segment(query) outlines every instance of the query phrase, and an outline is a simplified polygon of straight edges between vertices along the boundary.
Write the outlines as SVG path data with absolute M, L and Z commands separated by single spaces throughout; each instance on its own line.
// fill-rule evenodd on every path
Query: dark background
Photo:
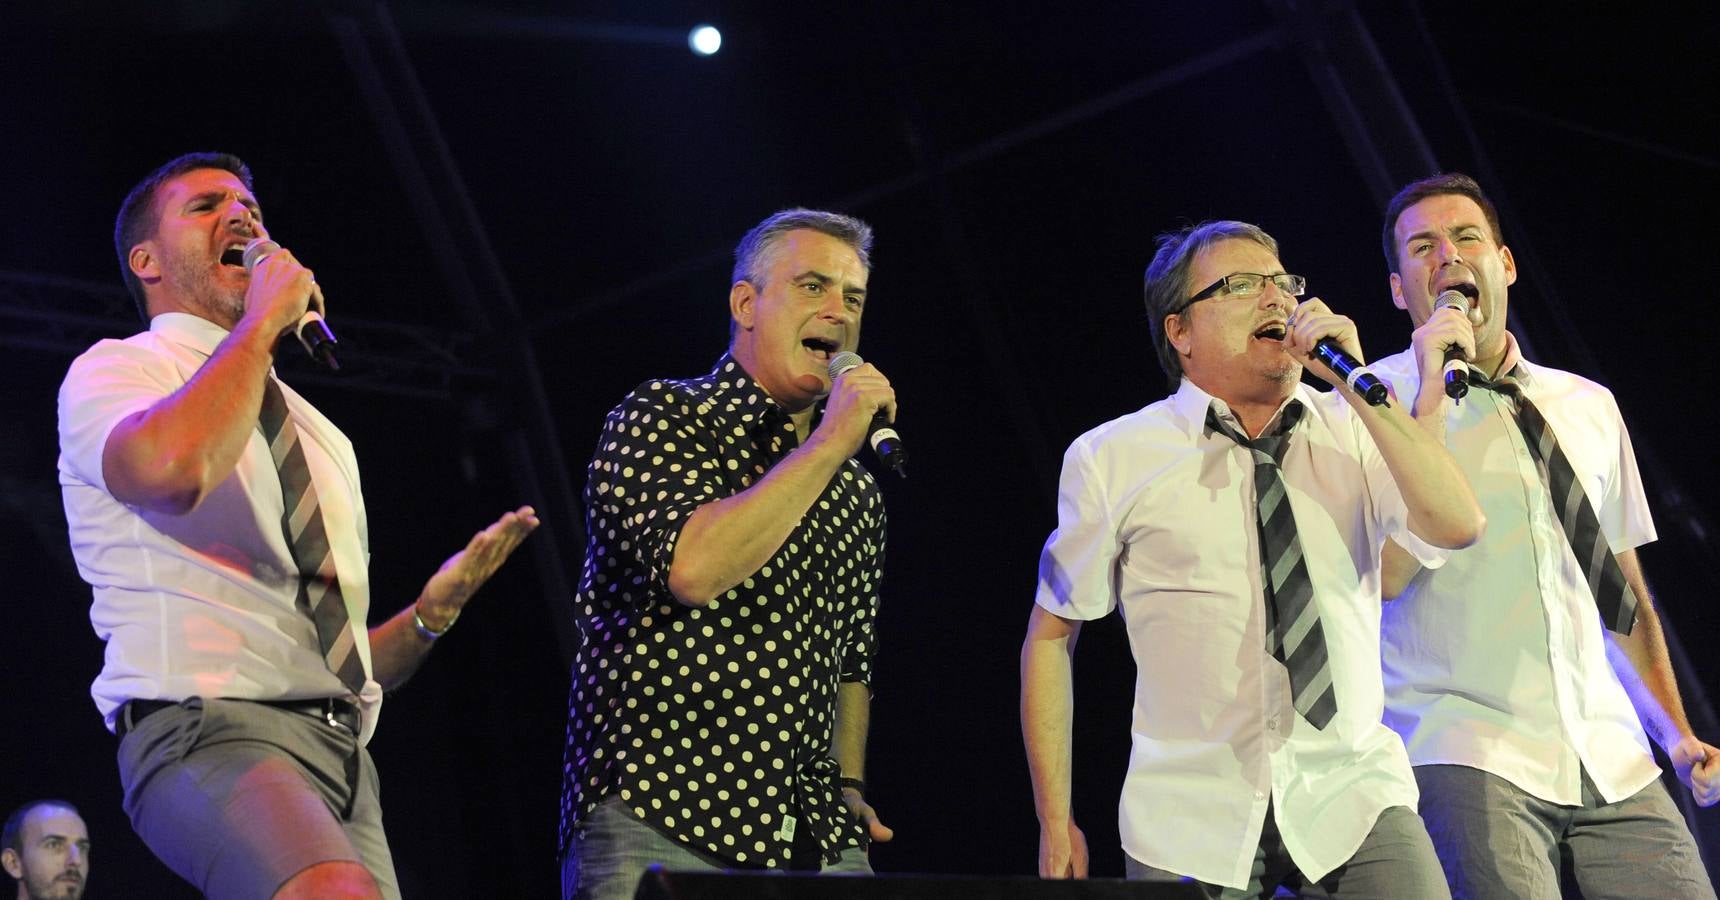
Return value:
M 0 10 L 0 329 L 9 383 L 0 394 L 0 808 L 46 793 L 76 801 L 94 833 L 93 897 L 190 895 L 135 839 L 120 809 L 113 746 L 86 693 L 103 653 L 68 549 L 55 475 L 55 390 L 71 357 L 95 338 L 136 330 L 111 251 L 112 218 L 126 189 L 156 165 L 187 150 L 227 149 L 251 163 L 271 231 L 316 270 L 351 361 L 347 378 L 321 378 L 285 352 L 286 376 L 350 434 L 365 472 L 377 614 L 395 611 L 472 531 L 521 501 L 545 509 L 547 526 L 473 606 L 420 674 L 388 701 L 375 742 L 391 839 L 408 897 L 551 896 L 567 669 L 565 589 L 584 551 L 575 497 L 603 414 L 642 379 L 703 373 L 725 345 L 728 251 L 748 226 L 789 204 L 840 208 L 878 228 L 864 351 L 896 384 L 913 477 L 885 483 L 891 529 L 869 773 L 872 800 L 898 837 L 873 853 L 880 871 L 1031 874 L 1037 833 L 1018 729 L 1016 662 L 1064 445 L 1081 432 L 1165 395 L 1140 310 L 1140 276 L 1157 232 L 1209 217 L 1249 219 L 1279 237 L 1284 265 L 1360 326 L 1369 357 L 1403 348 L 1409 320 L 1391 306 L 1378 238 L 1385 191 L 1437 168 L 1470 171 L 1500 200 L 1521 271 L 1510 312 L 1533 357 L 1609 383 L 1631 426 L 1662 539 L 1643 552 L 1662 610 L 1696 659 L 1683 684 L 1700 732 L 1716 741 L 1705 697 L 1717 683 L 1711 446 L 1715 231 L 1720 165 L 1714 134 L 1717 17 L 1611 13 L 1600 4 L 1317 3 L 1235 0 L 1202 3 L 608 2 L 72 2 Z M 1114 824 L 1134 671 L 1114 618 L 1086 629 L 1077 672 L 1076 803 L 1100 876 L 1122 874 Z M 698 21 L 723 28 L 722 52 L 696 58 L 683 39 Z M 378 90 L 407 111 L 379 117 Z M 1355 102 L 1333 104 L 1334 78 Z

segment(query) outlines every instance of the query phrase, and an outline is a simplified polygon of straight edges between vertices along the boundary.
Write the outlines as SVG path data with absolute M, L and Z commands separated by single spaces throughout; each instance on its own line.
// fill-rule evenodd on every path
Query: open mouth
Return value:
M 1475 327 L 1483 323 L 1484 317 L 1479 305 L 1479 288 L 1470 282 L 1453 282 L 1439 287 L 1434 293 L 1436 307 L 1449 304 L 1439 302 L 1448 293 L 1455 293 L 1461 296 L 1467 301 L 1461 310 Z
M 1287 336 L 1287 328 L 1284 322 L 1270 322 L 1257 329 L 1252 335 L 1253 339 L 1277 342 L 1283 342 Z
M 243 245 L 232 245 L 223 250 L 219 258 L 220 263 L 225 266 L 230 266 L 238 268 L 244 268 L 243 256 Z
M 1446 291 L 1456 291 L 1472 301 L 1479 299 L 1479 290 L 1474 284 L 1466 282 L 1456 282 L 1439 287 L 1434 293 L 1436 297 Z
M 801 343 L 816 357 L 822 361 L 827 362 L 832 355 L 839 350 L 839 345 L 834 341 L 819 337 L 809 337 L 803 339 Z

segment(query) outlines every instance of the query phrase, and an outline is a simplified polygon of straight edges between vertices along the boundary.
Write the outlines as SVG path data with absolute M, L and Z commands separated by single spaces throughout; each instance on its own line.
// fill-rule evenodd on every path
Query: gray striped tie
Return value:
M 269 445 L 279 473 L 285 506 L 283 525 L 287 541 L 300 575 L 297 603 L 315 623 L 320 646 L 330 670 L 355 694 L 361 691 L 366 677 L 349 625 L 351 620 L 340 585 L 315 487 L 299 439 L 298 430 L 290 418 L 280 387 L 272 376 L 266 379 L 259 426 Z
M 1515 380 L 1518 370 L 1514 368 L 1497 382 L 1488 381 L 1472 371 L 1471 383 L 1514 399 L 1517 408 L 1516 421 L 1530 451 L 1540 465 L 1554 507 L 1576 560 L 1583 571 L 1605 627 L 1622 635 L 1630 634 L 1634 625 L 1637 601 L 1600 529 L 1597 516 L 1548 422 L 1522 392 L 1521 385 Z
M 1324 728 L 1336 711 L 1335 695 L 1324 636 L 1290 504 L 1280 473 L 1280 464 L 1292 433 L 1305 408 L 1294 400 L 1282 411 L 1277 431 L 1251 440 L 1219 418 L 1215 406 L 1208 406 L 1206 426 L 1250 450 L 1254 461 L 1254 481 L 1268 624 L 1268 651 L 1288 669 L 1294 708 L 1316 728 Z

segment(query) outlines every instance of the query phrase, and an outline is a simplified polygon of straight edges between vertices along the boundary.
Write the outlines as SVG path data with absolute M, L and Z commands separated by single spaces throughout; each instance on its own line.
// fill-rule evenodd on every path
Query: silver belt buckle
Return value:
M 323 712 L 325 721 L 332 728 L 338 728 L 346 731 L 350 734 L 356 734 L 356 731 L 340 721 L 336 714 L 337 704 L 342 703 L 338 698 L 325 698 Z

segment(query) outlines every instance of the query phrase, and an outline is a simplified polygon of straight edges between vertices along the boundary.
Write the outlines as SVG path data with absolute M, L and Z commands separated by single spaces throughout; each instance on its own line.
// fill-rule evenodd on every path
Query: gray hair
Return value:
M 873 239 L 872 227 L 860 219 L 838 213 L 802 208 L 792 208 L 776 212 L 748 231 L 735 248 L 731 284 L 744 280 L 761 287 L 763 276 L 783 235 L 793 230 L 808 229 L 839 239 L 853 248 L 861 263 L 869 272 L 871 268 L 869 255 Z
M 1161 234 L 1156 238 L 1157 250 L 1144 275 L 1144 299 L 1150 332 L 1158 359 L 1173 391 L 1180 385 L 1183 373 L 1177 351 L 1169 342 L 1164 323 L 1169 315 L 1182 313 L 1186 307 L 1189 292 L 1195 287 L 1186 283 L 1195 256 L 1205 248 L 1224 241 L 1237 239 L 1253 241 L 1278 255 L 1277 241 L 1256 225 L 1233 220 L 1210 220 L 1173 232 Z

